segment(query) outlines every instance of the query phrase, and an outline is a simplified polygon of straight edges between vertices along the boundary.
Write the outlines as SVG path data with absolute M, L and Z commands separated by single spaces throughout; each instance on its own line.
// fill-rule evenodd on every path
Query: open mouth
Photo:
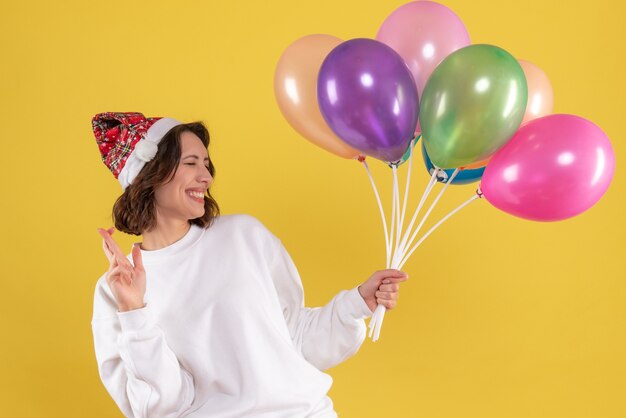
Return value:
M 189 196 L 191 200 L 192 200 L 198 203 L 204 203 L 204 195 L 202 192 L 192 191 L 186 191 L 187 196 Z

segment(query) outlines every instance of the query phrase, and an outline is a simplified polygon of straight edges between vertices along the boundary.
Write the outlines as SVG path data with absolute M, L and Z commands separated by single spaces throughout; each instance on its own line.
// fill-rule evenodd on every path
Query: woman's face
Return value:
M 205 194 L 214 181 L 209 171 L 209 160 L 207 150 L 199 137 L 194 133 L 187 131 L 181 134 L 181 158 L 176 173 L 170 181 L 156 188 L 155 194 L 157 217 L 164 219 L 174 218 L 188 220 L 204 216 L 204 198 Z

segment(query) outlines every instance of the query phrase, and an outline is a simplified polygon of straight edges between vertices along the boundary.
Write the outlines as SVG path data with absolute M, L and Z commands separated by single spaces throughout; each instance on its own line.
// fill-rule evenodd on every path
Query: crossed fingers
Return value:
M 130 284 L 134 275 L 134 270 L 133 266 L 123 253 L 119 246 L 111 236 L 115 230 L 112 226 L 107 230 L 98 227 L 98 233 L 103 237 L 103 249 L 110 263 L 109 270 L 109 277 L 123 277 L 128 284 Z
M 105 230 L 101 228 L 98 228 L 98 232 L 103 238 L 103 249 L 107 257 L 112 264 L 131 266 L 131 264 L 115 241 L 111 236 L 114 230 L 113 226 L 111 229 Z

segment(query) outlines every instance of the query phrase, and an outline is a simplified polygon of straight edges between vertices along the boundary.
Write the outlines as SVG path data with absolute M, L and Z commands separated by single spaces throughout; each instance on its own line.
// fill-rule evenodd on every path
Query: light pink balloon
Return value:
M 528 96 L 527 107 L 521 124 L 534 119 L 551 114 L 553 110 L 553 92 L 551 84 L 546 74 L 536 65 L 528 61 L 522 60 L 518 60 L 526 77 L 528 89 Z
M 413 75 L 420 98 L 427 80 L 437 65 L 451 53 L 470 44 L 469 35 L 464 25 L 457 15 L 447 7 L 435 2 L 427 1 L 414 1 L 398 8 L 387 17 L 381 26 L 377 34 L 376 39 L 388 45 L 401 55 Z
M 578 215 L 593 206 L 606 191 L 613 177 L 615 162 L 615 156 L 609 139 L 597 125 L 583 118 L 574 115 L 556 114 L 532 120 L 520 128 L 512 138 L 495 154 L 486 167 L 481 182 L 481 190 L 487 200 L 496 207 L 510 214 L 526 219 L 540 221 L 558 221 Z

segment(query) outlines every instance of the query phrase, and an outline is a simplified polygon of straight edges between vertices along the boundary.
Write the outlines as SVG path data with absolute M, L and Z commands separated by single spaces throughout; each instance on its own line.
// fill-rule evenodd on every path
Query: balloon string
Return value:
M 406 244 L 406 240 L 411 229 L 415 223 L 417 216 L 428 196 L 437 182 L 438 169 L 436 168 L 433 173 L 418 206 L 404 235 L 402 242 L 394 253 L 394 256 L 391 265 L 387 265 L 387 268 L 400 268 L 399 264 L 404 255 L 404 248 L 410 244 Z M 377 341 L 380 336 L 380 331 L 385 314 L 386 309 L 384 305 L 378 305 L 370 321 L 369 326 L 370 331 L 369 336 L 374 342 Z M 442 195 L 442 191 L 434 202 L 436 203 Z M 453 180 L 456 172 L 450 177 L 449 181 Z M 433 207 L 432 205 L 425 217 L 427 217 Z M 421 226 L 423 224 L 419 224 L 418 231 Z
M 393 263 L 399 262 L 398 254 L 400 239 L 404 222 L 410 187 L 410 180 L 412 164 L 412 159 L 414 146 L 417 141 L 417 137 L 410 141 L 409 162 L 405 192 L 404 201 L 402 205 L 402 212 L 400 215 L 400 194 L 398 189 L 397 172 L 397 165 L 392 165 L 392 172 L 394 177 L 393 184 L 394 201 L 397 212 L 398 221 L 396 224 L 396 244 L 393 250 Z M 379 337 L 386 309 L 383 304 L 379 304 L 371 318 L 369 324 L 369 338 L 374 334 L 373 342 L 377 341 Z M 393 268 L 393 264 L 389 264 L 389 259 L 387 259 L 387 268 Z M 393 235 L 393 226 L 391 233 Z
M 392 164 L 392 213 L 390 234 L 390 242 L 389 244 L 390 248 L 390 252 L 387 257 L 386 264 L 386 268 L 390 268 L 391 253 L 391 249 L 394 248 L 394 235 L 395 231 L 394 228 L 396 223 L 397 201 L 397 166 Z M 398 221 L 399 224 L 399 218 Z
M 380 305 L 381 308 L 379 316 L 375 324 L 374 332 L 374 336 L 373 340 L 374 342 L 378 340 L 380 335 L 380 329 L 381 329 L 384 318 L 384 314 L 386 310 L 386 308 L 382 305 Z
M 390 254 L 390 250 L 389 235 L 387 230 L 386 219 L 382 205 L 380 197 L 373 178 L 367 163 L 364 158 L 361 161 L 368 175 L 370 180 L 376 197 L 380 212 L 382 220 L 384 231 L 385 236 L 387 264 L 389 263 Z
M 398 188 L 397 164 L 393 164 L 391 165 L 393 177 L 392 188 L 392 216 L 390 236 L 390 247 L 393 247 L 394 262 L 396 258 L 396 253 L 398 248 L 397 244 L 399 240 L 401 227 L 400 220 L 400 194 Z M 372 317 L 369 324 L 370 332 L 370 338 L 374 332 L 376 336 L 374 341 L 377 341 L 386 308 L 382 304 L 378 304 Z M 390 258 L 388 255 L 386 266 L 387 269 L 391 268 Z M 394 232 L 396 236 L 396 242 L 395 246 L 393 245 L 394 241 Z
M 375 311 L 371 318 L 368 326 L 369 330 L 368 337 L 372 339 L 373 342 L 377 341 L 380 333 L 380 325 L 378 325 L 382 323 L 386 309 L 383 304 L 379 304 L 375 310 Z
M 423 194 L 410 222 L 408 227 L 403 236 L 400 246 L 400 254 L 404 251 L 409 234 L 412 229 L 418 215 L 425 201 L 436 183 L 436 178 L 438 173 L 438 169 L 434 168 L 430 180 Z M 399 260 L 395 260 L 391 265 L 396 265 Z
M 406 250 L 412 243 L 420 230 L 432 211 L 447 188 L 452 182 L 460 170 L 457 168 L 448 179 L 439 193 L 431 204 L 425 215 L 424 215 L 416 229 L 413 233 L 408 241 L 402 249 L 402 252 L 400 258 L 401 259 L 405 258 Z
M 406 262 L 413 253 L 426 238 L 437 228 L 444 222 L 453 215 L 467 205 L 473 201 L 480 198 L 481 196 L 480 194 L 476 194 L 460 205 L 449 213 L 426 232 L 424 236 L 415 244 L 404 258 L 400 264 L 398 268 L 400 269 Z
M 396 261 L 396 256 L 395 256 L 399 249 L 400 237 L 402 233 L 402 229 L 404 225 L 405 214 L 409 195 L 412 163 L 413 150 L 418 137 L 417 136 L 410 142 L 409 155 L 409 161 L 406 182 L 405 194 L 404 199 L 402 213 L 400 219 L 400 224 L 398 230 L 398 234 L 396 243 L 396 247 L 394 250 L 394 261 Z
M 397 172 L 397 167 L 394 165 L 392 169 L 394 178 L 393 184 L 395 197 L 395 202 L 396 226 L 395 233 L 396 237 L 395 241 L 395 245 L 392 245 L 393 251 L 391 258 L 394 261 L 396 257 L 395 254 L 397 251 L 400 238 L 400 234 L 402 226 L 400 220 L 401 222 L 401 210 L 400 212 L 401 205 L 398 179 Z M 392 268 L 392 261 L 387 264 L 386 268 Z
M 394 171 L 394 184 L 396 199 L 396 215 L 397 219 L 396 228 L 396 245 L 392 248 L 394 248 L 394 254 L 396 251 L 398 246 L 397 243 L 399 240 L 400 231 L 402 227 L 400 223 L 401 211 L 401 203 L 399 189 L 399 182 L 397 172 L 397 167 L 395 167 Z
M 374 191 L 381 215 L 385 236 L 387 257 L 386 258 L 386 264 L 388 267 L 390 260 L 390 250 L 391 252 L 390 235 L 387 229 L 386 219 L 380 197 L 372 175 L 367 163 L 364 158 L 360 160 L 363 164 L 369 177 Z M 378 319 L 381 313 L 381 307 L 384 315 L 384 309 L 385 309 L 383 305 L 378 305 L 378 306 L 370 320 L 369 326 L 370 328 L 370 338 L 375 326 L 382 323 L 382 319 Z M 380 326 L 376 327 L 379 331 Z M 393 232 L 393 226 L 392 228 L 392 234 Z
M 394 240 L 394 233 L 398 235 L 394 227 L 396 227 L 396 215 L 399 210 L 397 179 L 397 165 L 393 164 L 391 165 L 392 171 L 392 211 L 390 237 L 388 248 L 391 250 Z M 385 308 L 383 304 L 378 304 L 370 320 L 369 325 L 370 330 L 369 334 L 370 338 L 376 329 L 379 333 L 380 325 L 384 317 Z M 389 269 L 391 260 L 391 252 L 388 251 L 386 261 L 386 268 Z M 398 228 L 399 226 L 399 215 L 398 217 Z
M 401 269 L 413 253 L 429 235 L 443 223 L 457 212 L 475 200 L 481 198 L 482 194 L 479 192 L 453 210 L 449 213 L 426 232 L 424 236 L 415 244 L 401 262 L 397 268 Z M 376 310 L 370 321 L 369 327 L 370 329 L 369 336 L 374 342 L 379 339 L 380 331 L 384 317 L 384 313 L 386 309 L 383 305 L 378 305 Z

